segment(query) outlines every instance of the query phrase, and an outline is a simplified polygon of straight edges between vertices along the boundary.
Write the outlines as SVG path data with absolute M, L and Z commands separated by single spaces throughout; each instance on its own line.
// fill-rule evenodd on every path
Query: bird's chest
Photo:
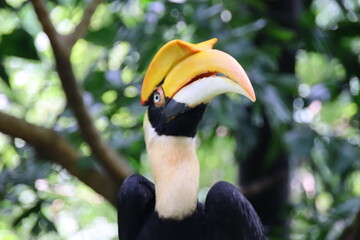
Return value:
M 153 212 L 149 217 L 144 224 L 142 229 L 138 236 L 137 240 L 186 240 L 204 240 L 204 230 L 205 226 L 204 221 L 204 217 L 202 213 L 198 212 L 192 216 L 186 219 L 179 221 L 167 219 L 160 219 L 157 214 L 158 213 Z

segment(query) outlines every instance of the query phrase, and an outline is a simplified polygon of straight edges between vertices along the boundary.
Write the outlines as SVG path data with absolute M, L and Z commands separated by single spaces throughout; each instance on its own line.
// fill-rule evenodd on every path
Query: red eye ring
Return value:
M 153 101 L 155 106 L 159 108 L 163 106 L 164 106 L 165 102 L 165 98 L 163 90 L 161 87 L 158 87 L 155 92 L 153 96 Z

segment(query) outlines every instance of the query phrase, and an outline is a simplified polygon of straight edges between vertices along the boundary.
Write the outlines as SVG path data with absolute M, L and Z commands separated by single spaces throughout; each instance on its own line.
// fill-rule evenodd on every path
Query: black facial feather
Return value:
M 194 137 L 196 133 L 198 125 L 202 118 L 207 106 L 206 104 L 201 104 L 193 108 L 187 108 L 183 103 L 176 103 L 180 105 L 182 104 L 186 110 L 175 117 L 169 119 L 164 112 L 164 110 L 169 102 L 169 99 L 166 99 L 166 104 L 162 107 L 159 108 L 154 105 L 153 100 L 153 94 L 149 99 L 148 112 L 149 120 L 152 126 L 159 135 L 176 136 Z M 170 102 L 174 105 L 174 99 Z

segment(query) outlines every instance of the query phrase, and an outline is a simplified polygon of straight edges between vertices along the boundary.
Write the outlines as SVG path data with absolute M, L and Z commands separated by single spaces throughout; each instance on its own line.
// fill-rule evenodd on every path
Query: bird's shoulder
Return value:
M 134 175 L 127 177 L 120 188 L 118 195 L 118 226 L 119 234 L 122 240 L 131 240 L 135 239 L 143 224 L 147 217 L 154 211 L 155 199 L 155 191 L 154 184 L 152 183 L 144 177 L 138 174 L 134 174 Z
M 209 235 L 208 239 L 211 240 L 219 239 L 226 240 L 238 239 L 251 240 L 263 240 L 267 239 L 264 233 L 262 224 L 256 212 L 250 203 L 241 192 L 238 188 L 227 182 L 222 181 L 217 183 L 210 189 L 205 202 L 205 214 Z
M 139 201 L 149 200 L 155 197 L 155 188 L 153 183 L 152 183 L 147 179 L 141 175 L 139 174 L 133 174 L 125 179 L 119 190 L 119 203 L 125 203 L 129 199 L 136 198 L 136 199 L 140 198 Z

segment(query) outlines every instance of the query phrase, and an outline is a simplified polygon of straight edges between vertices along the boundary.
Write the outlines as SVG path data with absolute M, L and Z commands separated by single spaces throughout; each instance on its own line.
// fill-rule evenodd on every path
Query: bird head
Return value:
M 148 106 L 147 116 L 145 124 L 150 124 L 158 135 L 175 136 L 194 137 L 199 123 L 209 102 L 218 95 L 229 92 L 234 92 L 243 95 L 253 101 L 255 101 L 255 93 L 247 75 L 242 67 L 233 57 L 226 53 L 212 48 L 217 41 L 215 38 L 197 44 L 193 44 L 180 40 L 174 40 L 167 43 L 160 49 L 152 60 L 146 73 L 142 87 L 141 98 L 142 104 Z

